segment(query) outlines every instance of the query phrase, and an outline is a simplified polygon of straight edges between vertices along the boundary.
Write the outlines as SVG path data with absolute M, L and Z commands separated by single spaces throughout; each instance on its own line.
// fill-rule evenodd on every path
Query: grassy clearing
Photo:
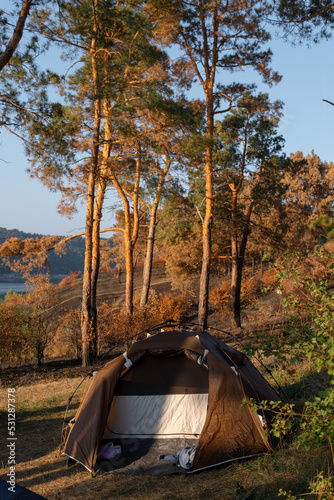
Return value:
M 64 378 L 60 380 L 50 380 L 17 387 L 16 394 L 17 427 L 16 432 L 17 440 L 16 457 L 17 461 L 16 476 L 17 483 L 38 493 L 50 500 L 63 500 L 80 499 L 91 500 L 116 498 L 129 499 L 205 499 L 260 499 L 265 500 L 277 498 L 280 487 L 295 494 L 306 493 L 310 482 L 320 470 L 327 471 L 332 458 L 326 447 L 319 447 L 310 453 L 296 447 L 292 444 L 274 454 L 189 476 L 182 475 L 162 477 L 112 475 L 93 478 L 80 464 L 67 469 L 64 457 L 59 455 L 59 445 L 63 414 L 68 399 L 81 378 Z M 301 389 L 296 389 L 298 384 L 307 384 L 307 396 L 321 384 L 321 378 L 316 379 L 314 374 L 307 380 L 308 368 L 306 365 L 289 374 L 290 397 L 295 391 L 301 398 Z M 0 438 L 0 450 L 1 478 L 5 479 L 8 472 L 6 450 L 6 433 L 2 432 Z M 7 414 L 7 387 L 0 388 L 1 414 L 1 427 L 6 430 Z M 73 398 L 70 411 L 73 415 L 85 388 L 84 384 Z M 280 371 L 282 380 L 284 384 L 284 374 Z

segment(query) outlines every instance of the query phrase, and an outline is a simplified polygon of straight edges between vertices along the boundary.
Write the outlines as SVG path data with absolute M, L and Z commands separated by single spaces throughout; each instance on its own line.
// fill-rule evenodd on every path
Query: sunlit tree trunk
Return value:
M 104 98 L 102 105 L 105 118 L 104 121 L 104 135 L 107 140 L 103 143 L 102 152 L 102 159 L 97 184 L 94 210 L 92 234 L 92 260 L 91 283 L 91 301 L 92 329 L 97 332 L 97 286 L 99 273 L 100 259 L 100 226 L 105 195 L 108 177 L 108 168 L 107 163 L 110 155 L 111 147 L 111 135 L 108 121 L 106 118 L 109 109 L 106 104 L 106 100 Z
M 141 159 L 140 149 L 138 145 L 137 152 L 137 157 L 135 178 L 133 194 L 133 223 L 131 217 L 131 209 L 128 197 L 121 184 L 112 169 L 108 169 L 108 176 L 116 189 L 123 203 L 125 226 L 122 231 L 123 235 L 125 258 L 125 271 L 126 275 L 125 286 L 125 297 L 126 317 L 129 321 L 133 312 L 133 274 L 134 270 L 133 261 L 133 249 L 138 238 L 139 224 L 138 196 L 139 190 Z M 109 126 L 109 120 L 111 113 L 111 107 L 109 102 L 105 99 L 103 103 L 105 122 L 104 128 L 106 144 L 103 149 L 103 162 L 106 163 L 110 153 L 110 146 L 112 138 Z
M 203 243 L 203 252 L 200 284 L 198 318 L 199 323 L 202 329 L 207 329 L 209 296 L 209 286 L 211 255 L 211 238 L 213 215 L 213 199 L 214 195 L 212 177 L 212 146 L 211 142 L 213 137 L 214 125 L 213 96 L 212 87 L 207 90 L 207 130 L 206 134 L 208 142 L 205 153 L 205 181 L 206 207 L 202 233 Z
M 208 31 L 206 24 L 206 19 L 204 11 L 200 11 L 200 22 L 202 30 L 203 44 L 203 64 L 205 77 L 200 78 L 206 98 L 206 135 L 207 143 L 205 153 L 205 186 L 206 206 L 204 219 L 202 236 L 203 242 L 203 252 L 200 282 L 198 314 L 198 321 L 202 329 L 206 329 L 208 325 L 209 285 L 212 247 L 211 238 L 213 218 L 213 205 L 214 197 L 212 167 L 214 122 L 214 91 L 215 80 L 218 58 L 218 33 L 219 29 L 218 8 L 218 4 L 214 2 L 212 14 L 212 41 L 210 46 Z
M 127 320 L 131 319 L 133 312 L 133 298 L 134 276 L 133 252 L 139 233 L 139 208 L 138 203 L 140 178 L 141 160 L 141 153 L 139 145 L 137 148 L 137 157 L 135 178 L 133 196 L 133 228 L 131 222 L 131 215 L 129 202 L 126 203 L 125 225 L 124 239 L 125 255 L 126 281 L 125 299 L 126 309 L 126 316 Z
M 143 276 L 143 283 L 140 302 L 140 307 L 144 308 L 148 301 L 151 279 L 153 259 L 153 255 L 155 238 L 156 221 L 157 217 L 157 212 L 161 196 L 162 191 L 166 176 L 170 168 L 170 158 L 166 150 L 166 165 L 164 169 L 160 171 L 159 181 L 158 184 L 153 204 L 151 209 L 149 225 L 146 248 L 146 254 L 144 263 Z
M 82 366 L 87 366 L 93 363 L 97 355 L 97 332 L 93 324 L 92 297 L 92 267 L 93 245 L 93 229 L 94 207 L 95 190 L 98 167 L 98 161 L 101 117 L 101 105 L 99 97 L 95 97 L 94 104 L 94 125 L 91 162 L 88 183 L 86 217 L 85 246 L 85 253 L 83 283 L 82 298 L 81 321 L 82 351 Z M 93 86 L 95 92 L 97 88 L 97 72 L 96 49 L 96 43 L 97 27 L 95 23 L 94 28 L 94 34 L 91 44 L 92 71 L 93 75 Z
M 126 221 L 126 226 L 124 234 L 125 265 L 126 278 L 125 285 L 125 297 L 126 319 L 129 321 L 133 313 L 133 249 L 131 237 L 131 226 L 127 225 L 128 224 Z
M 109 170 L 109 176 L 123 203 L 125 226 L 122 231 L 123 235 L 125 258 L 125 271 L 126 275 L 125 296 L 126 317 L 129 321 L 133 312 L 133 275 L 134 271 L 133 260 L 133 250 L 138 237 L 139 227 L 139 215 L 138 200 L 141 163 L 141 156 L 140 147 L 138 146 L 137 151 L 137 155 L 135 179 L 132 199 L 133 197 L 133 224 L 131 217 L 131 206 L 127 195 L 115 174 L 112 170 Z
M 101 173 L 98 184 L 95 201 L 92 234 L 92 259 L 91 282 L 91 318 L 92 330 L 97 332 L 97 287 L 100 263 L 100 226 L 106 187 L 106 180 L 101 178 Z
M 82 352 L 82 364 L 84 367 L 89 365 L 92 361 L 95 353 L 92 346 L 91 331 L 91 322 L 92 318 L 91 305 L 91 284 L 92 262 L 92 228 L 93 224 L 94 202 L 95 180 L 96 173 L 93 164 L 92 164 L 89 176 L 87 199 L 86 216 L 85 249 L 84 269 L 83 280 L 82 300 L 81 319 Z

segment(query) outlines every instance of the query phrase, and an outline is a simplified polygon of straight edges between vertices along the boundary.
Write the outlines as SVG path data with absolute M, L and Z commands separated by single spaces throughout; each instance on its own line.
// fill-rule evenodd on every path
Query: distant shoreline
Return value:
M 25 283 L 22 277 L 18 276 L 14 274 L 8 274 L 6 275 L 0 275 L 0 298 L 4 298 L 8 291 L 12 290 L 16 293 L 21 293 L 25 292 Z M 50 275 L 50 281 L 54 284 L 58 283 L 68 275 L 64 274 L 58 274 L 56 275 Z
M 8 273 L 4 274 L 0 274 L 0 283 L 9 283 L 7 282 L 14 283 L 24 283 L 24 278 L 19 275 L 15 273 Z M 50 274 L 51 283 L 52 282 L 58 282 L 60 281 L 68 275 L 66 274 Z

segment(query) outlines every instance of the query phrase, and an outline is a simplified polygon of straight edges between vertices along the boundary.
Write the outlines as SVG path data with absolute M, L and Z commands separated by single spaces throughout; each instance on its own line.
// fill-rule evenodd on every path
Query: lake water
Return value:
M 7 282 L 9 283 L 0 283 L 0 296 L 4 296 L 9 290 L 12 290 L 17 293 L 25 291 L 25 284 L 23 283 L 13 283 Z
M 19 293 L 26 291 L 26 287 L 25 283 L 20 282 L 16 282 L 4 281 L 5 282 L 0 282 L 0 298 L 3 298 L 9 290 L 13 290 L 14 292 Z M 60 282 L 65 276 L 66 275 L 59 275 L 55 276 L 50 276 L 50 281 L 55 284 Z

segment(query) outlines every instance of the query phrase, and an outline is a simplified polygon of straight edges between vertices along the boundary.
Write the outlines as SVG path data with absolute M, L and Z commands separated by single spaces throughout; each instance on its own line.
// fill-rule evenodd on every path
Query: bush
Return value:
M 49 282 L 49 274 L 38 274 L 31 276 L 27 282 L 29 291 L 23 294 L 11 294 L 6 296 L 5 300 L 1 304 L 0 321 L 2 350 L 1 359 L 13 360 L 37 358 L 39 364 L 40 364 L 48 345 L 50 349 L 53 344 L 56 331 L 62 320 L 61 310 L 57 306 L 58 301 L 57 288 Z
M 74 354 L 77 359 L 81 357 L 81 347 L 82 343 L 81 334 L 81 310 L 72 308 L 71 309 L 65 310 L 60 315 L 61 319 L 61 323 L 54 335 L 54 339 L 52 349 L 46 349 L 46 354 L 48 355 L 52 353 L 53 356 L 70 355 Z
M 334 438 L 334 314 L 333 306 L 334 292 L 328 285 L 327 279 L 331 271 L 333 277 L 334 262 L 332 254 L 325 252 L 321 249 L 309 255 L 293 254 L 288 254 L 276 266 L 280 280 L 278 288 L 284 298 L 282 303 L 289 309 L 290 315 L 289 326 L 285 329 L 283 337 L 277 335 L 268 339 L 264 337 L 259 349 L 268 355 L 274 355 L 285 362 L 289 362 L 295 367 L 308 360 L 310 364 L 310 373 L 315 372 L 322 373 L 322 386 L 320 391 L 305 401 L 303 406 L 300 410 L 292 404 L 285 404 L 282 408 L 278 408 L 276 403 L 266 402 L 258 403 L 254 402 L 253 408 L 271 408 L 278 413 L 273 426 L 273 431 L 276 436 L 283 435 L 292 428 L 292 422 L 298 423 L 298 433 L 296 437 L 297 444 L 309 450 L 320 444 L 329 444 L 331 449 Z M 334 498 L 333 483 L 329 483 L 321 471 L 310 488 L 312 493 L 319 493 L 323 488 L 328 494 L 327 498 Z M 286 492 L 281 493 L 286 496 Z
M 177 321 L 181 320 L 186 313 L 189 306 L 189 298 L 184 294 L 175 295 L 167 293 L 159 296 L 151 290 L 148 303 L 143 312 L 139 307 L 139 296 L 134 296 L 134 311 L 130 322 L 126 318 L 125 307 L 123 306 L 120 311 L 116 311 L 111 305 L 104 303 L 99 307 L 98 314 L 98 327 L 100 343 L 100 348 L 104 348 L 111 345 L 115 345 L 123 342 L 133 337 L 140 332 L 145 330 L 150 327 L 170 319 Z
M 277 273 L 276 269 L 270 269 L 263 272 L 264 273 L 258 272 L 253 276 L 244 278 L 242 283 L 241 294 L 241 301 L 243 306 L 250 304 L 262 296 L 264 291 L 272 287 L 277 281 Z M 218 312 L 224 314 L 228 313 L 231 287 L 231 281 L 228 279 L 224 279 L 220 284 L 211 291 L 210 296 L 210 302 Z
M 5 300 L 0 305 L 0 362 L 3 362 L 17 360 L 24 358 L 27 353 L 28 347 L 28 341 L 24 327 L 25 325 L 25 317 L 20 307 L 16 304 L 11 303 Z
M 220 313 L 227 312 L 229 308 L 229 303 L 231 287 L 231 282 L 229 279 L 225 279 L 210 292 L 209 300 L 211 305 Z

